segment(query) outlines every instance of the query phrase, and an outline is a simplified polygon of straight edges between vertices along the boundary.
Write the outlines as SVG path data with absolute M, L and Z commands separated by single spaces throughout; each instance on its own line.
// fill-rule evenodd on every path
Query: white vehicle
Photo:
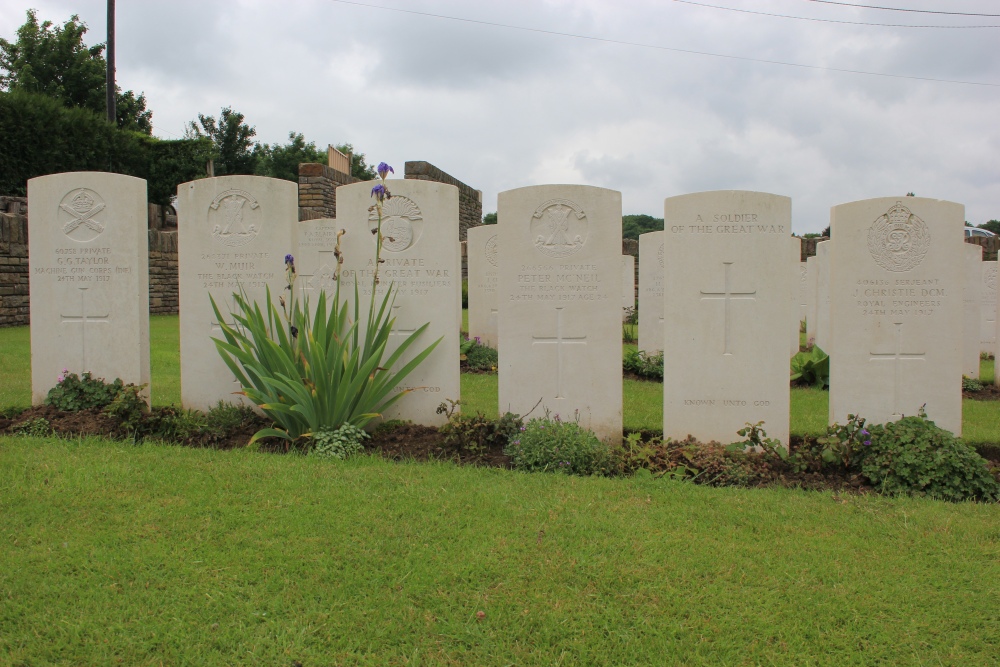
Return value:
M 967 238 L 976 236 L 981 237 L 994 237 L 998 235 L 990 231 L 983 229 L 971 227 L 965 227 L 965 237 Z

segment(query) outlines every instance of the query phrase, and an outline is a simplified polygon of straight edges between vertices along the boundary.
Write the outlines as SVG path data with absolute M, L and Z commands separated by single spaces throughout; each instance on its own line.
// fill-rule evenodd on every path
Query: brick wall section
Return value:
M 465 242 L 468 228 L 482 224 L 482 193 L 457 179 L 431 164 L 425 161 L 409 161 L 404 164 L 405 179 L 424 180 L 444 183 L 456 186 L 459 191 L 459 239 Z
M 981 246 L 983 249 L 983 261 L 996 261 L 998 257 L 998 249 L 1000 249 L 1000 237 L 980 237 L 969 237 L 965 239 L 967 243 Z
M 28 325 L 29 320 L 28 243 L 27 217 L 14 213 L 0 212 L 0 327 Z
M 338 186 L 357 182 L 361 179 L 342 173 L 322 164 L 316 163 L 301 163 L 299 167 L 299 195 L 300 221 L 304 219 L 329 218 L 336 218 L 336 190 Z M 303 218 L 302 210 L 311 211 L 306 215 L 319 214 L 315 217 Z
M 148 262 L 149 266 L 149 314 L 177 314 L 179 310 L 178 255 L 177 231 L 148 230 L 149 246 Z

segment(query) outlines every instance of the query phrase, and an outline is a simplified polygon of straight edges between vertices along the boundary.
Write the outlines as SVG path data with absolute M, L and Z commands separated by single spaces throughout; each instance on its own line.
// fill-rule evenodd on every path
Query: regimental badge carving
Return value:
M 664 259 L 664 245 L 665 244 L 661 243 L 658 248 L 657 255 L 658 262 L 661 269 L 665 268 Z
M 543 254 L 556 258 L 568 257 L 584 246 L 588 237 L 589 225 L 586 213 L 575 202 L 563 199 L 553 199 L 541 204 L 535 211 L 530 222 L 530 231 L 534 246 Z
M 102 219 L 106 220 L 106 206 L 102 197 L 94 191 L 86 188 L 78 188 L 65 195 L 59 205 L 58 218 L 67 237 L 78 242 L 90 242 L 104 232 L 106 225 Z
M 413 246 L 419 239 L 422 232 L 423 217 L 418 205 L 412 200 L 402 195 L 393 195 L 383 203 L 382 223 L 383 249 L 392 252 L 401 252 Z M 374 232 L 378 227 L 378 214 L 376 208 L 372 207 L 369 216 L 370 229 Z
M 875 262 L 881 267 L 889 271 L 898 272 L 908 271 L 920 264 L 929 249 L 930 243 L 930 235 L 926 223 L 898 202 L 875 221 L 868 233 L 868 248 Z
M 998 269 L 995 264 L 985 267 L 984 285 L 987 291 L 995 295 L 997 290 L 997 285 Z
M 497 235 L 492 235 L 487 241 L 485 247 L 485 255 L 488 262 L 495 267 L 497 266 L 498 258 L 498 254 Z
M 260 232 L 262 221 L 262 213 L 259 203 L 249 192 L 233 189 L 220 193 L 210 205 L 208 214 L 209 224 L 212 228 L 211 237 L 230 247 L 240 247 L 252 241 Z
M 800 263 L 800 284 L 804 287 L 807 281 L 808 270 L 806 266 Z

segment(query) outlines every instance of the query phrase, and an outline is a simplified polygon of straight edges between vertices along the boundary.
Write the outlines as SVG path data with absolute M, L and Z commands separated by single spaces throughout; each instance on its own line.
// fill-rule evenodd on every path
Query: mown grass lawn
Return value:
M 342 463 L 299 457 L 87 440 L 67 441 L 0 436 L 0 665 L 336 665 L 994 665 L 1000 652 L 1000 506 L 778 490 L 715 489 L 676 482 L 569 477 L 437 464 L 393 464 L 365 456 Z
M 150 318 L 151 368 L 154 405 L 180 404 L 179 321 L 177 316 L 154 316 Z M 27 327 L 0 329 L 0 407 L 11 405 L 26 406 L 30 404 L 30 341 Z M 624 401 L 624 424 L 626 429 L 662 431 L 662 384 L 625 379 L 623 383 Z M 828 393 L 807 388 L 793 388 L 791 394 L 791 431 L 793 435 L 820 435 L 825 433 L 828 413 Z M 963 438 L 970 443 L 1000 443 L 1000 402 L 983 402 L 963 400 Z M 462 374 L 462 404 L 465 411 L 495 414 L 498 408 L 497 375 Z M 993 381 L 993 362 L 984 360 L 981 364 L 982 381 L 989 383 Z M 623 349 L 635 349 L 635 345 L 624 345 Z

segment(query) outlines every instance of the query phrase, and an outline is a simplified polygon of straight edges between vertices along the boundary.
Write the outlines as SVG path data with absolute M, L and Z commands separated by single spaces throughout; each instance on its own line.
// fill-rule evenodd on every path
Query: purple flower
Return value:
M 871 444 L 871 440 L 869 439 L 870 440 L 865 440 L 863 444 L 866 446 L 870 446 Z
M 385 179 L 388 173 L 394 173 L 393 168 L 384 162 L 380 162 L 377 168 L 377 171 L 381 179 Z
M 864 429 L 862 429 L 861 432 L 862 435 L 866 435 L 866 436 L 870 434 L 868 430 Z
M 286 254 L 284 260 L 286 267 L 294 273 L 295 272 L 294 257 L 290 254 Z
M 384 201 L 389 195 L 389 192 L 386 187 L 382 184 L 378 184 L 371 190 L 371 196 L 376 198 L 380 203 Z
M 481 339 L 479 336 L 475 336 L 474 338 L 476 343 L 479 344 L 481 343 Z

